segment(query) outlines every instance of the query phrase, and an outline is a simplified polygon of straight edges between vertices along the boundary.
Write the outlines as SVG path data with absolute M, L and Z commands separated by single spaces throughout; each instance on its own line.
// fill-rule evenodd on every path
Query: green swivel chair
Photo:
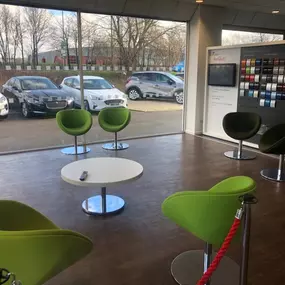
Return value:
M 8 270 L 16 275 L 17 280 L 21 281 L 23 285 L 41 285 L 88 254 L 92 249 L 92 242 L 86 237 L 78 233 L 67 230 L 60 229 L 47 218 L 32 208 L 24 204 L 15 201 L 1 200 L 0 205 L 0 267 Z
M 253 192 L 256 186 L 254 181 L 251 178 L 243 176 L 236 176 L 224 180 L 207 191 L 186 191 L 176 193 L 170 196 L 163 202 L 162 207 L 163 214 L 174 222 L 206 243 L 205 250 L 194 250 L 185 252 L 176 257 L 173 261 L 171 267 L 171 271 L 174 278 L 179 284 L 188 285 L 196 285 L 198 281 L 211 263 L 212 251 L 212 245 L 220 247 L 224 240 L 234 220 L 237 210 L 241 207 L 240 196 Z M 218 269 L 213 275 L 211 281 L 211 285 L 238 285 L 239 275 L 239 266 L 228 257 L 224 257 Z
M 267 179 L 279 182 L 285 181 L 284 163 L 285 145 L 285 124 L 278 124 L 265 132 L 262 136 L 260 140 L 259 148 L 261 152 L 270 154 L 274 154 L 279 155 L 279 164 L 278 168 L 272 169 L 265 169 L 261 171 L 261 176 Z
M 125 128 L 129 123 L 131 119 L 131 113 L 128 108 L 121 107 L 117 107 L 119 108 L 105 108 L 100 111 L 98 117 L 98 121 L 101 128 L 108 132 L 116 133 L 115 134 L 115 141 L 112 143 L 108 143 L 104 145 L 103 146 L 104 149 L 109 150 L 121 150 L 126 149 L 130 146 L 129 145 L 125 143 L 118 142 L 117 135 L 117 133 Z
M 69 110 L 63 110 L 57 113 L 56 118 L 57 123 L 60 129 L 64 132 L 75 137 L 75 146 L 62 149 L 62 153 L 72 155 L 82 154 L 90 151 L 90 149 L 86 147 L 80 146 L 77 145 L 77 137 L 85 134 L 89 131 L 92 126 L 93 121 L 90 112 L 80 109 L 73 109 Z
M 238 148 L 232 151 L 228 151 L 224 153 L 226 157 L 237 160 L 251 160 L 257 157 L 252 152 L 244 151 L 242 148 L 243 141 L 248 139 L 256 135 L 260 128 L 261 124 L 261 118 L 258 114 L 249 112 L 234 112 L 232 113 L 227 113 L 223 119 L 223 128 L 226 134 L 230 137 L 234 139 L 239 141 Z

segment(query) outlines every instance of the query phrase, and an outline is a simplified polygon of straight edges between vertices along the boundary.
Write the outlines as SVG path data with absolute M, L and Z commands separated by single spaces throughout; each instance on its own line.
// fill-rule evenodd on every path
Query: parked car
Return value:
M 86 110 L 91 111 L 99 111 L 106 107 L 127 107 L 127 96 L 102 77 L 94 76 L 84 76 L 84 105 Z M 70 77 L 64 78 L 60 86 L 74 98 L 75 105 L 78 107 L 81 107 L 80 79 L 79 76 L 72 76 Z
M 164 72 L 147 71 L 143 72 L 137 72 L 133 73 L 131 77 L 127 81 L 125 88 L 130 100 L 137 100 L 137 99 L 150 97 L 153 98 L 173 98 L 178 104 L 183 104 L 183 95 L 184 82 L 180 78 L 175 76 L 170 73 Z
M 46 114 L 51 113 L 53 114 L 59 111 L 64 109 L 73 108 L 74 103 L 74 99 L 70 96 L 64 91 L 59 89 L 52 81 L 47 78 L 38 76 L 18 76 L 12 78 L 5 83 L 2 88 L 2 93 L 11 100 L 14 100 L 13 105 L 17 105 L 21 108 L 22 114 L 26 118 L 30 117 L 34 114 Z
M 7 98 L 2 94 L 0 92 L 0 120 L 6 119 L 8 116 L 9 110 L 9 106 Z

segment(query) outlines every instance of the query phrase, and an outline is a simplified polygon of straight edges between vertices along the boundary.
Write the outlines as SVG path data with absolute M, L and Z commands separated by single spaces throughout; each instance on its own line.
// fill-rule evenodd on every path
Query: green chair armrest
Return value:
M 92 242 L 84 236 L 67 230 L 43 230 L 39 231 L 4 232 L 1 232 L 0 238 L 0 265 L 15 273 L 18 279 L 22 281 L 23 284 L 36 285 L 41 285 L 45 282 L 65 269 L 89 253 L 92 248 Z
M 6 200 L 0 200 L 0 230 L 7 231 L 35 230 L 48 229 L 58 229 L 58 227 L 51 221 L 43 215 L 34 209 L 26 205 L 16 201 Z
M 236 176 L 225 179 L 214 186 L 209 190 L 209 192 L 229 194 L 233 194 L 238 193 L 236 194 L 242 195 L 245 193 L 252 192 L 254 191 L 256 187 L 256 183 L 255 182 L 252 178 L 245 176 Z

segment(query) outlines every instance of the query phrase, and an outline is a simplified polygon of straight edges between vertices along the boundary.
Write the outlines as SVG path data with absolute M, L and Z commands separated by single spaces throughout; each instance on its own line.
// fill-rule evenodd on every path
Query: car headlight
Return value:
M 6 96 L 5 98 L 4 96 L 0 98 L 0 103 L 6 103 L 7 101 Z
M 123 94 L 123 98 L 126 99 L 128 99 L 128 96 L 125 94 Z
M 68 97 L 66 98 L 68 105 L 69 103 L 69 105 L 73 103 L 74 99 L 73 97 Z
M 101 96 L 91 95 L 92 100 L 103 100 L 103 96 Z

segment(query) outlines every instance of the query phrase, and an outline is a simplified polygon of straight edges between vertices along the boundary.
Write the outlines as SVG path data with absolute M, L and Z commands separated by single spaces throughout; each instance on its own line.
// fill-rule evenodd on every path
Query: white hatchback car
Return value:
M 8 116 L 9 110 L 9 106 L 7 98 L 2 94 L 0 92 L 0 120 L 2 119 L 6 119 Z
M 116 88 L 106 80 L 104 78 L 96 76 L 84 76 L 84 101 L 85 109 L 89 111 L 99 111 L 106 107 L 127 107 L 127 96 L 122 92 Z M 60 86 L 64 90 L 70 94 L 74 99 L 74 104 L 78 107 L 82 106 L 81 105 L 80 81 L 79 76 L 72 76 L 64 78 Z

